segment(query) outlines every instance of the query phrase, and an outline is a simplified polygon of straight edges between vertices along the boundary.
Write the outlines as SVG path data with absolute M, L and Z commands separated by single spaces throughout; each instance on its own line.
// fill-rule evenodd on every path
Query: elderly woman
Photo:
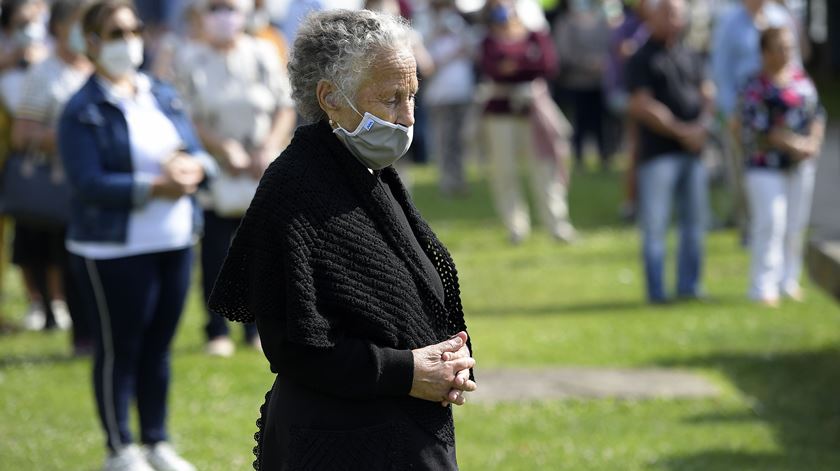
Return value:
M 210 308 L 232 320 L 256 322 L 266 355 L 277 377 L 259 422 L 256 469 L 403 469 L 457 470 L 451 404 L 464 404 L 464 392 L 477 388 L 471 377 L 472 360 L 463 315 L 455 267 L 449 254 L 414 207 L 392 166 L 407 150 L 412 138 L 414 98 L 418 86 L 408 27 L 402 19 L 368 11 L 334 10 L 310 15 L 299 30 L 289 66 L 293 97 L 303 118 L 313 123 L 299 128 L 288 148 L 270 165 L 241 224 L 210 299 Z
M 763 67 L 760 73 L 749 82 L 743 92 L 739 109 L 740 137 L 746 153 L 746 191 L 751 216 L 751 268 L 749 296 L 758 303 L 771 307 L 777 306 L 781 296 L 801 301 L 802 294 L 799 282 L 802 264 L 804 232 L 808 222 L 816 168 L 816 159 L 822 144 L 825 120 L 815 86 L 795 57 L 795 38 L 790 29 L 771 27 L 762 32 L 760 39 Z

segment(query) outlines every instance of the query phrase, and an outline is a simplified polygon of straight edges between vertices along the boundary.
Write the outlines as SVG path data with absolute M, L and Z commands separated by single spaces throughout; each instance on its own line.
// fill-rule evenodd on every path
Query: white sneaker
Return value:
M 226 357 L 230 357 L 234 354 L 235 346 L 232 340 L 226 336 L 222 336 L 211 339 L 206 345 L 206 353 L 211 356 Z
M 66 302 L 63 300 L 56 299 L 56 300 L 51 301 L 50 305 L 56 325 L 61 330 L 67 330 L 72 327 L 72 322 Z
M 103 467 L 103 471 L 156 471 L 148 463 L 140 449 L 135 445 L 129 445 L 112 454 L 107 458 Z
M 46 322 L 46 315 L 43 304 L 39 301 L 35 301 L 30 303 L 29 307 L 23 318 L 22 323 L 24 330 L 37 331 L 44 329 Z
M 146 459 L 155 471 L 196 471 L 195 467 L 177 454 L 168 442 L 159 442 L 146 448 Z
M 562 243 L 570 244 L 575 242 L 577 238 L 577 233 L 574 227 L 569 223 L 563 223 L 556 228 L 552 233 L 555 240 Z

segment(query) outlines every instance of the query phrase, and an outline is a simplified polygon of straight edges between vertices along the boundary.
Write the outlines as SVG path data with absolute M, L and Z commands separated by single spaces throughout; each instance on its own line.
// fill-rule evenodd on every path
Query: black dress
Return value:
M 235 321 L 256 321 L 268 361 L 277 377 L 258 421 L 257 470 L 350 470 L 457 469 L 451 407 L 409 397 L 414 367 L 411 350 L 440 342 L 465 328 L 456 271 L 450 255 L 415 209 L 392 167 L 372 173 L 354 158 L 333 135 L 329 126 L 323 122 L 299 128 L 287 150 L 269 167 L 235 237 L 210 299 L 210 308 Z

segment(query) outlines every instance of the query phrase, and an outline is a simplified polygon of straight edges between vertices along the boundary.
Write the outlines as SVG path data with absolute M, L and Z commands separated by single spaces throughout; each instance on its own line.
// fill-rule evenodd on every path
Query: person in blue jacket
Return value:
M 138 71 L 143 55 L 142 25 L 130 0 L 100 0 L 89 7 L 81 20 L 87 53 L 95 66 L 95 73 L 67 104 L 59 121 L 58 138 L 60 154 L 73 194 L 71 215 L 66 242 L 80 276 L 86 281 L 89 300 L 98 317 L 93 380 L 98 414 L 105 433 L 109 452 L 104 470 L 195 470 L 168 445 L 166 424 L 168 387 L 170 382 L 170 348 L 189 288 L 194 243 L 201 229 L 201 213 L 193 197 L 198 187 L 218 172 L 212 160 L 202 149 L 175 89 Z M 129 428 L 129 403 L 137 402 L 142 448 L 135 445 Z

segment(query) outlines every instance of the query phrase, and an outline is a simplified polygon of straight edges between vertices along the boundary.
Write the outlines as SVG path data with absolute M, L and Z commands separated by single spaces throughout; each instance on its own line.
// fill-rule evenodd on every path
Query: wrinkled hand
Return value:
M 476 383 L 468 379 L 469 371 L 475 364 L 475 360 L 469 356 L 469 351 L 465 348 L 467 337 L 466 332 L 460 332 L 450 339 L 437 344 L 418 349 L 412 350 L 414 358 L 414 376 L 410 396 L 421 399 L 438 402 L 444 405 L 451 403 L 461 406 L 465 401 L 463 392 L 474 391 L 477 387 Z
M 445 407 L 451 403 L 458 405 L 463 405 L 465 401 L 465 398 L 462 390 L 456 387 L 452 387 L 447 395 L 447 399 L 441 402 L 441 405 Z M 471 354 L 468 347 L 465 342 L 464 344 L 457 352 L 444 352 L 441 358 L 445 361 L 449 361 L 461 358 L 469 358 Z M 470 373 L 468 368 L 457 373 L 454 382 L 456 386 L 463 386 L 469 381 Z
M 221 163 L 224 169 L 230 174 L 235 176 L 247 171 L 251 168 L 251 158 L 244 148 L 239 142 L 232 139 L 227 139 L 222 144 L 223 158 Z

